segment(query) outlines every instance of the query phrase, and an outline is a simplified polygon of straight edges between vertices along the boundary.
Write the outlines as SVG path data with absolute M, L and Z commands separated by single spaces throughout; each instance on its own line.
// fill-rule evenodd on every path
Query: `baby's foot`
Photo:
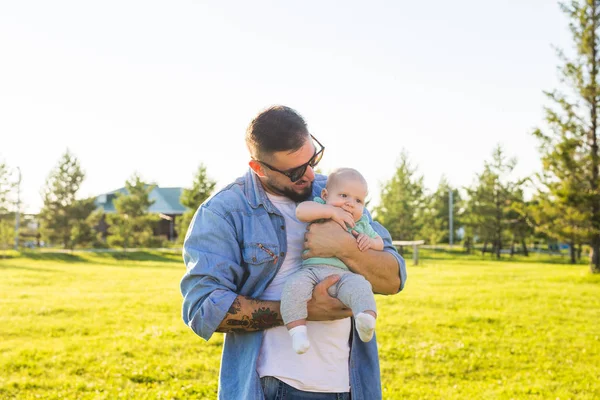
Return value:
M 355 318 L 356 326 L 357 331 L 360 338 L 363 342 L 368 342 L 372 339 L 374 332 L 376 321 L 376 319 L 371 315 L 363 312 L 358 314 Z
M 305 353 L 310 347 L 310 343 L 308 339 L 306 325 L 300 325 L 289 330 L 289 334 L 291 335 L 293 348 L 297 354 L 301 354 Z

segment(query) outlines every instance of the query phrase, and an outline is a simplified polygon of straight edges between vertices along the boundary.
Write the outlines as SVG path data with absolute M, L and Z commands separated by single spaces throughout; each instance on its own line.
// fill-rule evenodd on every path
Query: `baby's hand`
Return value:
M 356 238 L 357 244 L 360 251 L 365 251 L 371 248 L 371 238 L 365 234 L 364 233 L 360 233 Z
M 331 219 L 340 225 L 345 231 L 348 227 L 353 228 L 355 224 L 352 214 L 346 211 L 340 207 L 333 206 Z

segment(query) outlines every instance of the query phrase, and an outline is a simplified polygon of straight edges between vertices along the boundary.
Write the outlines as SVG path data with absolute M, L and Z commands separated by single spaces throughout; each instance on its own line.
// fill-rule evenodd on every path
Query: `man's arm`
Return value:
M 282 324 L 278 303 L 252 299 L 240 295 L 238 286 L 247 272 L 241 257 L 239 244 L 233 225 L 216 210 L 203 205 L 193 218 L 183 246 L 183 255 L 187 270 L 181 282 L 181 290 L 183 297 L 182 315 L 185 323 L 198 335 L 208 340 L 214 332 L 253 331 L 265 329 Z M 309 320 L 332 320 L 346 317 L 350 315 L 347 310 L 339 300 L 328 296 L 326 288 L 335 283 L 330 281 L 318 284 L 327 285 L 324 290 L 314 290 L 312 299 L 309 303 Z
M 279 301 L 269 301 L 253 299 L 245 296 L 238 295 L 230 307 L 225 317 L 215 331 L 225 333 L 245 331 L 248 332 L 262 330 L 283 325 L 283 321 L 281 317 Z M 339 280 L 339 276 L 332 275 L 328 277 L 315 286 L 312 299 L 307 303 L 308 311 L 308 320 L 317 321 L 325 321 L 339 319 L 348 317 L 352 315 L 351 310 L 346 307 L 337 299 L 332 297 L 327 293 L 327 289 Z
M 322 223 L 315 223 L 310 225 L 305 236 L 305 247 L 308 251 L 303 254 L 303 258 L 316 257 L 338 257 L 354 272 L 363 275 L 371 284 L 375 293 L 386 294 L 395 294 L 405 285 L 401 277 L 405 275 L 403 260 L 400 256 L 396 257 L 388 247 L 385 251 L 366 250 L 362 253 L 356 244 L 356 239 L 350 234 L 341 229 L 339 225 L 330 221 Z M 384 242 L 388 239 L 391 248 L 391 240 L 382 235 Z
M 283 325 L 280 312 L 280 302 L 274 301 L 267 301 L 254 299 L 244 296 L 238 295 L 233 302 L 224 318 L 215 331 L 218 332 L 227 333 L 239 331 L 257 331 Z

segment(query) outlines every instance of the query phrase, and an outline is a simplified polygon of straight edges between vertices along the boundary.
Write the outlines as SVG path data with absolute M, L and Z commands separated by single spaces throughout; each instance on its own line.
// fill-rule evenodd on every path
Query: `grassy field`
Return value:
M 535 258 L 498 262 L 477 256 L 461 257 L 452 253 L 425 253 L 418 267 L 409 267 L 409 279 L 404 293 L 389 297 L 378 296 L 380 318 L 377 329 L 385 399 L 600 399 L 600 276 L 592 276 L 585 265 L 561 265 L 556 257 L 545 262 Z M 179 283 L 184 268 L 177 254 L 147 252 L 126 254 L 31 254 L 0 259 L 0 399 L 162 399 L 215 398 L 222 335 L 218 334 L 208 343 L 195 336 L 181 321 Z

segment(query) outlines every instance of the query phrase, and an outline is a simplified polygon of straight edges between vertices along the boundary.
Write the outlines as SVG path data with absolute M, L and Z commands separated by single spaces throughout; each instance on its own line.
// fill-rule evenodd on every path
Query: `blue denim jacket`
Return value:
M 183 255 L 187 270 L 180 284 L 183 297 L 183 320 L 198 335 L 206 340 L 210 338 L 224 318 L 237 295 L 258 298 L 273 279 L 281 266 L 287 250 L 284 218 L 268 199 L 262 185 L 253 172 L 249 171 L 246 175 L 241 177 L 208 200 L 197 211 L 191 223 L 184 242 Z M 252 332 L 229 333 L 225 335 L 219 381 L 219 399 L 264 399 L 256 366 L 262 340 L 263 331 Z M 350 381 L 353 400 L 368 400 L 381 399 L 380 374 L 376 340 L 364 343 L 353 333 L 350 358 Z M 392 245 L 390 235 L 380 224 L 373 222 L 372 226 L 384 240 L 385 250 L 397 257 L 402 287 L 406 280 L 405 262 Z M 326 176 L 316 175 L 312 193 L 319 196 L 326 182 Z

